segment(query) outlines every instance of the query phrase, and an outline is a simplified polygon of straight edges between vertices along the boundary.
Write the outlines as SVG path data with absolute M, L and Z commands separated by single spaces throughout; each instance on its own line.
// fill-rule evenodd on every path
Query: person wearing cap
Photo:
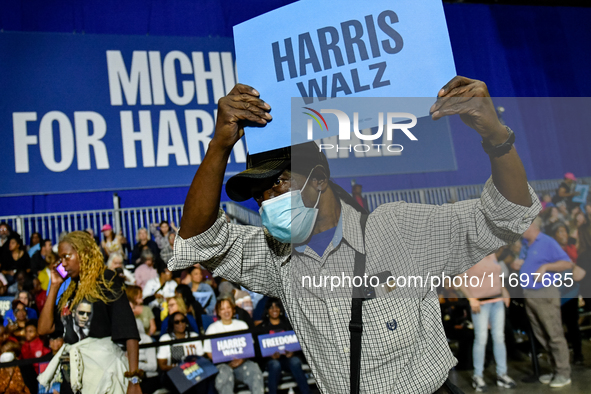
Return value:
M 101 243 L 101 247 L 107 260 L 111 253 L 117 253 L 123 256 L 125 256 L 122 245 L 127 242 L 125 238 L 120 234 L 115 234 L 111 225 L 110 224 L 106 224 L 102 227 L 101 231 L 103 235 L 103 240 Z
M 332 288 L 330 283 L 318 286 L 305 285 L 302 279 L 352 276 L 356 260 L 365 260 L 365 275 L 381 278 L 380 274 L 403 276 L 451 275 L 461 273 L 501 246 L 519 238 L 540 210 L 540 204 L 533 190 L 528 184 L 521 160 L 512 145 L 514 134 L 500 123 L 484 82 L 457 76 L 441 89 L 431 111 L 433 120 L 456 113 L 481 135 L 492 166 L 492 177 L 487 181 L 480 199 L 439 206 L 399 202 L 382 205 L 368 216 L 364 232 L 362 225 L 366 212 L 348 193 L 330 179 L 330 169 L 326 158 L 313 142 L 248 156 L 247 170 L 228 179 L 226 190 L 229 197 L 238 201 L 254 198 L 261 208 L 263 227 L 235 225 L 227 222 L 219 205 L 226 166 L 234 144 L 243 136 L 245 125 L 254 123 L 264 127 L 271 119 L 270 108 L 253 88 L 238 83 L 218 104 L 218 114 L 215 133 L 189 190 L 170 268 L 183 269 L 198 262 L 213 273 L 256 292 L 281 299 L 322 394 L 357 391 L 351 378 L 360 374 L 360 393 L 441 393 L 458 392 L 447 378 L 456 361 L 449 348 L 442 325 L 438 297 L 427 283 L 401 288 L 390 286 L 363 294 L 362 314 L 363 324 L 350 326 L 351 307 L 359 302 L 351 298 L 359 293 L 349 285 Z M 350 358 L 359 346 L 349 339 L 362 332 L 360 361 L 351 365 Z M 477 98 L 473 100 L 462 100 L 461 95 Z
M 563 201 L 567 204 L 568 211 L 572 210 L 579 203 L 573 203 L 572 198 L 580 194 L 579 192 L 575 192 L 576 180 L 577 180 L 573 173 L 568 172 L 564 174 L 563 182 L 560 184 L 552 201 L 556 205 Z

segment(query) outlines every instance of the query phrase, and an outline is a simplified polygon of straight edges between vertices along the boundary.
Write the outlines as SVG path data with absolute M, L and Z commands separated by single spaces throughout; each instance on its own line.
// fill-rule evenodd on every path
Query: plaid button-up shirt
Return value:
M 440 308 L 437 295 L 430 285 L 432 276 L 460 274 L 502 245 L 515 241 L 526 230 L 542 207 L 533 189 L 529 188 L 533 205 L 525 207 L 511 203 L 500 194 L 489 178 L 480 198 L 439 206 L 398 202 L 381 205 L 368 218 L 364 242 L 359 220 L 361 214 L 341 201 L 341 237 L 337 233 L 321 257 L 308 247 L 302 253 L 277 241 L 262 227 L 228 224 L 221 210 L 217 221 L 205 232 L 189 239 L 176 238 L 173 257 L 168 264 L 171 270 L 183 269 L 198 262 L 215 274 L 242 285 L 251 290 L 281 299 L 322 393 L 340 394 L 349 392 L 351 287 L 330 288 L 330 277 L 352 276 L 356 251 L 366 255 L 366 274 L 373 275 L 384 273 L 397 277 L 421 277 L 424 284 L 398 282 L 398 288 L 389 286 L 376 297 L 363 302 L 363 326 L 361 368 L 361 392 L 369 394 L 382 393 L 432 393 L 442 385 L 457 361 L 450 351 L 442 325 Z M 328 279 L 326 287 L 317 280 L 310 286 L 305 277 Z

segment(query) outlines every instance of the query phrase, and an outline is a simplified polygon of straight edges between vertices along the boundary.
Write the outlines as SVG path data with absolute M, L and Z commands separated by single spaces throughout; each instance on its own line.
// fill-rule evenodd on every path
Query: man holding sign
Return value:
M 219 205 L 225 170 L 232 147 L 243 136 L 245 123 L 253 122 L 263 127 L 272 119 L 269 106 L 254 88 L 239 84 L 225 97 L 220 100 L 215 133 L 188 193 L 174 256 L 169 263 L 170 269 L 183 269 L 198 262 L 215 274 L 241 284 L 250 289 L 282 300 L 322 393 L 342 393 L 356 390 L 349 379 L 360 373 L 360 391 L 366 393 L 430 393 L 457 390 L 447 379 L 449 371 L 457 362 L 448 347 L 442 325 L 437 295 L 433 290 L 433 276 L 459 274 L 501 246 L 514 241 L 526 230 L 541 208 L 538 199 L 527 183 L 525 171 L 513 144 L 513 132 L 499 122 L 484 82 L 457 76 L 437 92 L 437 102 L 431 107 L 432 119 L 457 114 L 483 138 L 483 146 L 491 159 L 492 174 L 479 199 L 440 206 L 399 203 L 383 204 L 368 217 L 365 237 L 360 222 L 363 209 L 341 188 L 331 181 L 326 158 L 309 143 L 250 156 L 246 170 L 230 179 L 226 188 L 231 199 L 242 200 L 253 197 L 262 208 L 263 228 L 228 224 Z M 324 274 L 324 285 L 301 286 L 302 275 L 343 271 L 344 279 L 351 275 L 352 261 L 367 258 L 364 273 L 393 275 L 408 274 L 430 278 L 432 282 L 403 288 L 398 282 L 381 296 L 366 294 L 363 306 L 363 325 L 350 325 L 352 298 L 351 284 L 339 293 L 331 293 Z M 360 363 L 351 359 L 351 331 L 362 331 Z

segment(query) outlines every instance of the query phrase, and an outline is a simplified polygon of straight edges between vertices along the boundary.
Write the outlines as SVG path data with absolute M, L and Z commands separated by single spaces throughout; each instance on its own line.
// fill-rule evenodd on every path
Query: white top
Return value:
M 144 348 L 139 350 L 138 367 L 146 372 L 146 376 L 150 378 L 158 375 L 157 371 L 156 352 L 156 348 Z M 136 318 L 136 322 L 141 339 L 139 344 L 153 343 L 152 338 L 144 332 L 144 328 L 143 324 L 141 320 Z
M 183 346 L 184 356 L 195 355 L 202 356 L 204 353 L 204 349 L 202 343 L 199 339 L 198 341 L 187 342 L 173 345 L 162 346 L 158 348 L 157 359 L 166 359 L 168 365 L 171 365 L 171 346 Z M 172 339 L 169 333 L 165 333 L 159 340 L 160 342 L 169 341 Z M 199 337 L 196 333 L 190 331 L 189 336 L 192 337 Z
M 143 289 L 143 295 L 142 293 L 144 299 L 150 296 L 155 295 L 157 291 L 161 286 L 159 279 L 159 277 L 155 277 L 157 278 L 150 279 L 145 285 Z M 175 290 L 178 285 L 175 281 L 171 280 L 166 282 L 164 287 L 157 293 L 163 295 L 164 298 L 175 297 Z
M 244 330 L 248 329 L 248 325 L 244 321 L 232 319 L 231 324 L 227 325 L 223 324 L 221 320 L 219 320 L 211 324 L 207 329 L 205 335 L 211 335 L 229 332 Z M 206 353 L 210 353 L 212 352 L 210 340 L 205 340 L 203 346 L 203 351 Z

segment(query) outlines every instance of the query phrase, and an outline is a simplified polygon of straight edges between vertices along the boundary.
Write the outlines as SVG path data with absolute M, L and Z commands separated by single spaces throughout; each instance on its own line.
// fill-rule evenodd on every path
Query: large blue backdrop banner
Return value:
M 496 97 L 591 97 L 589 66 L 591 62 L 591 29 L 587 28 L 591 13 L 588 7 L 553 7 L 488 4 L 443 3 L 458 74 L 485 81 L 491 94 Z M 209 60 L 207 50 L 217 37 L 227 37 L 228 47 L 212 49 L 220 53 L 220 69 L 223 62 L 221 54 L 231 49 L 232 26 L 294 1 L 290 0 L 261 0 L 254 3 L 237 0 L 196 2 L 192 0 L 177 0 L 173 2 L 96 0 L 80 1 L 0 0 L 0 46 L 5 47 L 16 32 L 33 32 L 39 35 L 46 32 L 63 33 L 87 40 L 114 39 L 145 43 L 121 53 L 129 74 L 133 50 L 160 51 L 161 61 L 170 50 L 182 50 L 192 60 L 192 51 L 203 51 L 205 65 Z M 176 108 L 181 134 L 185 132 L 184 109 L 205 109 L 195 101 L 181 108 L 171 105 L 144 108 L 140 101 L 133 109 L 123 97 L 123 104 L 109 115 L 94 107 L 81 106 L 67 112 L 60 104 L 65 98 L 64 90 L 57 87 L 51 103 L 40 109 L 28 104 L 37 101 L 38 90 L 51 82 L 49 76 L 34 80 L 30 73 L 39 65 L 29 64 L 29 48 L 21 45 L 11 59 L 3 53 L 0 62 L 2 68 L 0 110 L 2 163 L 0 169 L 2 192 L 13 194 L 24 185 L 38 189 L 47 179 L 15 176 L 12 112 L 37 112 L 37 121 L 27 121 L 27 133 L 38 138 L 41 119 L 48 112 L 56 110 L 66 113 L 75 128 L 74 111 L 93 111 L 102 114 L 108 126 L 104 142 L 115 132 L 121 133 L 120 111 L 133 110 L 135 131 L 139 131 L 139 109 L 151 110 L 154 146 L 156 152 L 160 110 Z M 505 107 L 504 119 L 516 132 L 516 142 L 529 179 L 561 178 L 565 172 L 573 172 L 579 177 L 591 175 L 588 147 L 591 143 L 591 134 L 567 118 L 555 116 L 548 121 L 550 112 L 544 111 L 544 121 L 522 121 L 523 109 L 516 103 L 499 103 Z M 0 198 L 0 215 L 22 214 L 112 208 L 112 192 L 118 192 L 123 207 L 181 204 L 184 200 L 196 166 L 178 167 L 176 171 L 184 186 L 176 187 L 124 190 L 118 187 L 106 191 L 76 194 L 64 192 L 80 188 L 75 186 L 82 177 L 63 177 L 64 173 L 77 168 L 77 156 L 73 157 L 72 167 L 61 174 L 44 170 L 43 175 L 58 175 L 62 194 L 30 194 Z M 480 140 L 472 131 L 463 129 L 459 119 L 451 118 L 450 125 L 458 171 L 386 175 L 357 178 L 364 191 L 433 187 L 483 183 L 490 174 L 490 165 L 480 146 Z M 103 49 L 94 64 L 71 47 L 66 48 L 70 55 L 90 67 L 100 65 L 103 75 L 95 77 L 103 92 L 85 89 L 84 101 L 93 98 L 103 101 L 105 109 L 111 106 L 105 50 L 124 50 L 118 44 Z M 101 183 L 94 156 L 94 146 L 89 146 L 91 170 L 79 170 L 89 182 Z M 31 172 L 35 170 L 33 159 L 41 164 L 39 144 L 28 146 Z M 143 165 L 141 142 L 135 142 L 138 169 Z M 108 150 L 110 168 L 124 159 Z M 152 178 L 151 173 L 129 168 L 140 178 Z M 19 95 L 27 95 L 27 104 L 14 108 Z M 340 178 L 335 181 L 350 190 L 350 178 Z M 68 75 L 68 80 L 79 86 L 90 83 Z M 210 103 L 214 103 L 214 87 L 207 80 Z M 167 169 L 155 166 L 146 168 L 157 175 Z M 6 89 L 22 83 L 27 87 L 13 92 Z M 157 42 L 175 42 L 172 46 L 157 48 Z M 190 80 L 191 76 L 178 71 L 179 80 Z M 36 50 L 54 51 L 47 42 Z M 55 143 L 56 161 L 61 160 L 59 144 Z M 175 155 L 169 155 L 169 166 L 176 166 Z M 183 37 L 208 37 L 207 42 Z M 16 69 L 14 74 L 5 74 L 9 65 Z M 123 152 L 122 141 L 117 141 L 119 155 Z M 107 34 L 135 36 L 106 38 Z M 233 156 L 229 169 L 238 167 Z M 26 75 L 24 82 L 14 80 L 20 75 Z M 534 115 L 535 107 L 524 110 Z M 185 50 L 187 42 L 196 43 Z M 188 142 L 185 146 L 190 163 Z M 222 190 L 222 200 L 229 199 Z
M 227 38 L 199 38 L 55 34 L 49 33 L 3 33 L 0 39 L 0 75 L 4 76 L 0 81 L 0 126 L 3 142 L 0 146 L 0 155 L 3 159 L 0 195 L 7 195 L 78 191 L 145 188 L 188 185 L 201 161 L 214 129 L 217 101 L 234 86 L 236 79 L 232 40 Z M 241 141 L 235 148 L 228 167 L 228 175 L 241 171 L 246 160 L 246 149 Z
M 1 79 L 0 88 L 4 94 L 0 100 L 0 129 L 5 142 L 0 147 L 0 154 L 4 159 L 0 196 L 187 186 L 201 162 L 213 135 L 218 100 L 229 92 L 237 81 L 232 41 L 225 38 L 195 38 L 34 33 L 3 33 L 0 37 L 0 74 L 11 77 Z M 335 171 L 334 176 L 358 176 L 407 172 L 422 172 L 452 170 L 457 169 L 447 122 L 441 122 L 440 131 L 429 130 L 427 139 L 421 136 L 421 148 L 411 157 L 418 160 L 408 161 L 408 150 L 395 166 L 377 166 L 372 155 L 357 151 L 349 157 L 342 152 L 334 161 L 345 169 L 356 168 L 357 172 Z M 226 173 L 226 178 L 244 169 L 247 150 L 244 140 L 240 140 L 233 150 Z M 426 109 L 435 100 L 430 98 Z

